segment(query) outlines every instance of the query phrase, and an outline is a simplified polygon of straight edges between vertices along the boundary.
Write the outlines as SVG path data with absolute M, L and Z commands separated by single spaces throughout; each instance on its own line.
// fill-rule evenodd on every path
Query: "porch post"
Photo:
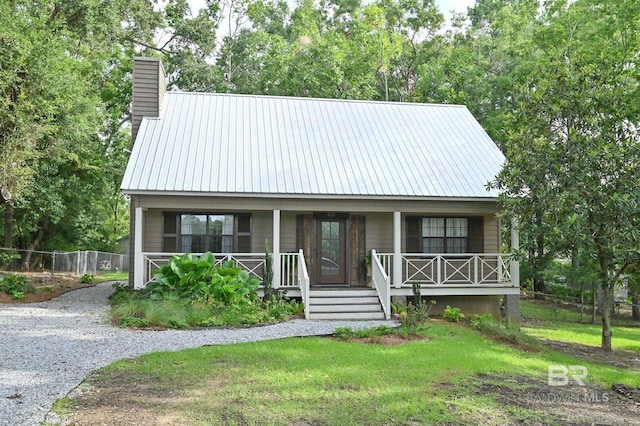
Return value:
M 281 266 L 280 243 L 280 228 L 281 210 L 273 210 L 273 247 L 272 251 L 273 259 L 273 287 L 278 288 L 282 285 L 281 280 Z
M 511 238 L 511 249 L 512 253 L 513 253 L 519 250 L 519 234 L 518 227 L 519 225 L 517 219 L 512 219 Z M 512 259 L 510 264 L 512 285 L 519 287 L 520 285 L 519 266 L 519 262 L 514 259 Z
M 401 212 L 394 212 L 393 217 L 393 248 L 394 252 L 393 261 L 393 281 L 395 288 L 400 288 L 402 285 L 402 279 L 401 236 Z
M 520 327 L 521 316 L 520 307 L 520 297 L 519 293 L 514 295 L 505 295 L 503 301 L 505 312 L 505 321 L 508 326 L 518 328 Z M 518 223 L 516 219 L 512 219 L 511 244 L 512 252 L 519 250 L 519 242 Z M 520 282 L 519 271 L 519 262 L 512 258 L 510 267 L 512 286 L 519 287 Z
M 144 273 L 145 267 L 143 253 L 143 209 L 140 207 L 135 207 L 135 224 L 134 247 L 134 255 L 135 259 L 134 266 L 134 289 L 141 289 L 144 285 Z

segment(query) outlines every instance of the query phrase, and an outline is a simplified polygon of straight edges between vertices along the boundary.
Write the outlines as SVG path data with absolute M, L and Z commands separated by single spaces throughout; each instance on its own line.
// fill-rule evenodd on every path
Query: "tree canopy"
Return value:
M 544 291 L 544 272 L 553 257 L 574 256 L 590 264 L 609 299 L 621 274 L 639 272 L 640 202 L 638 163 L 639 88 L 640 6 L 635 0 L 477 0 L 474 6 L 447 22 L 433 0 L 302 0 L 294 4 L 281 0 L 203 0 L 201 10 L 192 10 L 187 0 L 170 0 L 160 3 L 150 0 L 10 0 L 0 3 L 0 185 L 11 200 L 0 199 L 4 222 L 0 235 L 4 246 L 37 249 L 114 249 L 116 239 L 128 233 L 127 200 L 118 192 L 130 147 L 129 114 L 132 62 L 136 54 L 162 57 L 173 89 L 198 91 L 466 104 L 508 158 L 502 173 L 490 185 L 501 190 L 505 216 L 519 218 L 523 259 L 536 290 Z M 611 342 L 605 314 L 604 346 Z

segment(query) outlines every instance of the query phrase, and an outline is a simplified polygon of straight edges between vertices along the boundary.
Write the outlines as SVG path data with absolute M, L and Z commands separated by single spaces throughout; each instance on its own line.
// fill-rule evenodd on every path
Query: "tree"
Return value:
M 587 0 L 568 2 L 562 0 L 547 3 L 532 37 L 535 49 L 520 66 L 517 90 L 518 109 L 510 117 L 507 127 L 511 129 L 506 145 L 507 164 L 493 185 L 503 192 L 502 199 L 508 213 L 520 217 L 522 223 L 538 219 L 546 225 L 531 230 L 538 238 L 551 235 L 558 249 L 568 252 L 576 246 L 595 260 L 605 302 L 602 314 L 602 349 L 611 351 L 610 307 L 615 286 L 626 269 L 640 258 L 640 177 L 636 171 L 640 156 L 640 141 L 637 133 L 639 112 L 636 100 L 640 86 L 635 61 L 640 45 L 637 23 L 640 19 L 640 5 L 631 1 L 603 1 Z

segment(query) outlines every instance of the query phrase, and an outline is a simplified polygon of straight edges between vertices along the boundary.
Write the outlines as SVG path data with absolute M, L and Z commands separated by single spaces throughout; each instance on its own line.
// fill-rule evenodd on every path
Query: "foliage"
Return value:
M 0 250 L 0 269 L 12 269 L 14 261 L 20 259 L 19 253 L 14 250 Z
M 33 292 L 34 290 L 33 286 L 28 285 L 26 277 L 19 275 L 13 274 L 9 274 L 4 276 L 0 276 L 0 289 L 6 293 L 11 295 L 13 299 L 19 300 L 24 299 L 26 292 Z
M 167 291 L 160 293 L 148 289 L 133 291 L 126 285 L 114 284 L 115 291 L 110 298 L 112 323 L 122 327 L 152 327 L 175 328 L 226 326 L 242 326 L 282 321 L 298 315 L 305 310 L 303 304 L 278 293 L 271 298 L 260 303 L 245 303 L 225 304 L 224 301 L 211 298 L 196 298 L 176 292 Z
M 592 303 L 594 299 L 593 298 L 593 292 L 589 290 L 585 290 L 575 289 L 562 284 L 547 284 L 547 294 L 552 296 L 556 296 L 563 300 L 569 300 L 575 302 L 579 302 L 581 299 L 581 295 L 584 299 L 585 303 Z
M 348 340 L 356 338 L 362 338 L 377 337 L 392 334 L 394 333 L 394 329 L 388 326 L 384 325 L 380 325 L 380 326 L 355 330 L 350 327 L 337 327 L 334 331 L 333 335 L 337 338 L 343 340 Z
M 470 321 L 470 324 L 473 328 L 480 329 L 494 323 L 494 319 L 492 314 L 490 313 L 486 313 L 481 315 L 479 314 L 475 314 Z
M 429 303 L 419 300 L 418 304 L 410 303 L 406 305 L 400 304 L 391 304 L 393 319 L 397 322 L 401 329 L 405 334 L 415 332 L 418 327 L 429 319 L 429 313 L 431 309 L 436 303 L 433 299 Z
M 85 274 L 80 278 L 81 283 L 92 283 L 94 280 L 94 276 L 91 274 Z
M 448 305 L 447 305 L 443 312 L 443 317 L 449 321 L 452 322 L 459 322 L 460 320 L 465 318 L 465 315 L 461 312 L 460 308 L 452 307 Z
M 214 255 L 208 251 L 200 256 L 188 253 L 181 256 L 173 255 L 168 264 L 153 274 L 156 282 L 149 284 L 148 288 L 153 295 L 160 296 L 167 293 L 174 293 L 182 297 L 189 297 L 193 299 L 201 299 L 205 301 L 216 300 L 226 305 L 236 305 L 249 304 L 256 299 L 256 291 L 259 286 L 259 278 L 251 277 L 248 272 L 237 266 L 234 261 L 223 262 L 218 268 Z

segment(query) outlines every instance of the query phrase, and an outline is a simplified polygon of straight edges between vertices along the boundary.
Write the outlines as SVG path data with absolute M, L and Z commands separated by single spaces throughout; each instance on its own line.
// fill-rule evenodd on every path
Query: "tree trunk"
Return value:
M 31 269 L 31 260 L 32 252 L 38 249 L 41 241 L 45 234 L 48 229 L 49 223 L 49 214 L 42 218 L 42 223 L 39 228 L 35 238 L 29 245 L 23 262 L 23 267 L 26 271 Z
M 3 246 L 7 248 L 13 248 L 13 207 L 9 202 L 5 202 L 5 207 L 4 230 L 4 237 Z
M 544 238 L 541 234 L 536 237 L 536 254 L 535 252 L 536 260 L 536 266 L 533 275 L 533 281 L 535 296 L 533 296 L 537 299 L 543 299 L 544 297 L 541 293 L 545 294 L 547 291 L 545 283 L 542 277 L 542 271 L 544 255 Z
M 632 296 L 631 294 L 632 310 L 632 316 L 633 320 L 640 320 L 640 297 L 638 290 L 634 289 Z
M 611 308 L 613 297 L 613 285 L 608 285 L 604 284 L 603 287 L 604 299 L 602 315 L 602 349 L 607 352 L 612 352 L 612 347 L 611 343 L 612 339 L 611 320 Z

